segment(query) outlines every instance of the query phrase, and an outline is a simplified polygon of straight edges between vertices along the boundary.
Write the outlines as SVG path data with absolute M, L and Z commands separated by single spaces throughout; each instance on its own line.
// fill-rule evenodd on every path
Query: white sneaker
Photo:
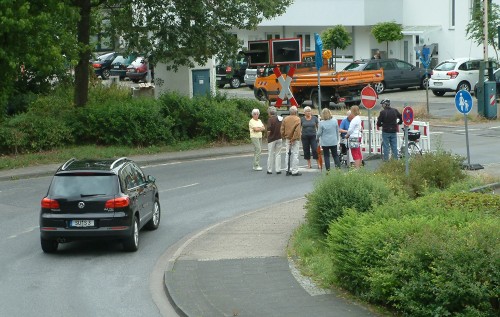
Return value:
M 258 166 L 260 167 L 254 167 L 253 170 L 257 171 L 261 171 L 262 169 L 262 167 Z

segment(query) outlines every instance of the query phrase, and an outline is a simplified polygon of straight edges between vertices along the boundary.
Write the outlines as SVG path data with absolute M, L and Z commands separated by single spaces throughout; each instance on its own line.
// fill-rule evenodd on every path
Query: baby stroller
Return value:
M 339 158 L 341 166 L 349 167 L 349 160 L 348 145 L 348 141 L 346 138 L 342 138 L 340 142 L 340 145 Z

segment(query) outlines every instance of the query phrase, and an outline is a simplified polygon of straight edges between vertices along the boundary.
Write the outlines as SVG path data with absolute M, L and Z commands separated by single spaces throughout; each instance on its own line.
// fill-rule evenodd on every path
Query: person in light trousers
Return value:
M 301 137 L 301 120 L 298 115 L 298 110 L 296 106 L 291 106 L 289 110 L 291 115 L 286 116 L 283 121 L 281 127 L 281 135 L 284 140 L 285 138 L 286 149 L 286 153 L 285 160 L 289 166 L 287 166 L 287 171 L 286 175 L 296 176 L 300 176 L 303 174 L 299 172 L 299 152 Z
M 281 152 L 282 147 L 281 128 L 281 123 L 283 119 L 282 117 L 277 115 L 276 107 L 270 106 L 268 109 L 269 118 L 267 124 L 267 135 L 268 151 L 267 170 L 267 174 L 272 174 L 274 170 L 277 174 L 281 174 L 281 159 L 282 161 Z
M 262 171 L 262 166 L 261 168 L 260 163 L 262 136 L 262 132 L 266 130 L 263 123 L 259 118 L 260 113 L 259 109 L 252 109 L 252 117 L 249 121 L 249 126 L 250 138 L 254 147 L 253 170 L 258 171 Z

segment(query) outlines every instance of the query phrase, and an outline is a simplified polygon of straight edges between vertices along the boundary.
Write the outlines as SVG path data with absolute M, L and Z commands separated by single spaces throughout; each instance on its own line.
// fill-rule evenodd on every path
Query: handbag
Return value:
M 356 137 L 350 137 L 348 141 L 348 147 L 351 148 L 359 148 L 360 146 L 360 138 Z

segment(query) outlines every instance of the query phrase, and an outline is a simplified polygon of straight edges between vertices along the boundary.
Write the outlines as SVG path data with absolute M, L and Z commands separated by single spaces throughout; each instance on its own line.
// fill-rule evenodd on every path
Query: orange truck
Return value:
M 321 102 L 322 106 L 327 107 L 332 101 L 336 104 L 343 102 L 346 106 L 357 105 L 361 104 L 361 91 L 365 86 L 374 84 L 383 81 L 384 77 L 383 70 L 365 71 L 344 71 L 336 72 L 328 66 L 328 60 L 324 58 L 323 66 L 320 70 L 320 80 Z M 302 52 L 302 63 L 296 65 L 296 70 L 289 88 L 299 105 L 306 101 L 312 101 L 312 107 L 318 107 L 318 73 L 316 69 L 314 60 L 315 52 Z M 281 89 L 281 87 L 273 70 L 272 66 L 258 68 L 257 77 L 254 87 L 254 95 L 258 100 L 267 101 L 276 101 Z M 285 78 L 288 66 L 284 67 L 282 64 L 281 71 Z M 324 57 L 329 55 L 323 53 Z

